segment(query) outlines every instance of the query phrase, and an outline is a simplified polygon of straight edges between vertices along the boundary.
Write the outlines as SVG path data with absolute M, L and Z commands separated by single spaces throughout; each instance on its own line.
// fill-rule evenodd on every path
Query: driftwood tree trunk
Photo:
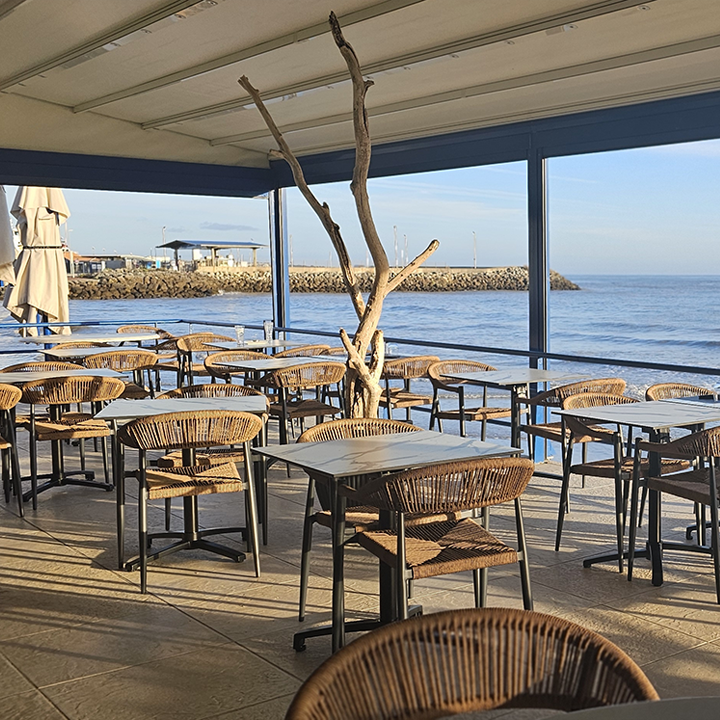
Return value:
M 358 318 L 359 324 L 352 338 L 341 327 L 340 338 L 348 354 L 348 369 L 346 377 L 346 406 L 350 417 L 377 417 L 382 388 L 380 383 L 384 361 L 385 347 L 382 330 L 378 329 L 385 297 L 428 258 L 439 246 L 438 240 L 433 240 L 425 250 L 406 266 L 391 276 L 388 258 L 373 221 L 367 189 L 367 183 L 371 154 L 371 145 L 365 101 L 366 92 L 374 83 L 363 78 L 359 61 L 352 47 L 345 39 L 335 14 L 331 12 L 329 20 L 333 38 L 345 61 L 351 76 L 353 88 L 353 119 L 356 150 L 356 156 L 351 188 L 364 238 L 374 264 L 375 276 L 367 301 L 363 298 L 357 278 L 339 227 L 333 220 L 327 203 L 320 203 L 307 184 L 301 165 L 288 145 L 262 100 L 259 92 L 244 75 L 238 81 L 252 98 L 277 144 L 278 150 L 270 154 L 275 157 L 282 157 L 290 166 L 296 185 L 322 223 L 338 256 L 344 283 Z

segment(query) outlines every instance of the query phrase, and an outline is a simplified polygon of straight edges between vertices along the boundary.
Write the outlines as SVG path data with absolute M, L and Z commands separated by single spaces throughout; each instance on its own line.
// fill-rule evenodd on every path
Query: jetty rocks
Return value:
M 106 270 L 94 277 L 69 278 L 70 299 L 115 299 L 172 297 L 177 298 L 194 298 L 219 294 L 223 292 L 266 293 L 271 290 L 271 275 L 268 266 L 242 268 L 204 268 L 195 272 L 163 270 Z M 421 292 L 486 291 L 527 291 L 529 282 L 527 267 L 520 266 L 485 268 L 422 268 L 407 278 L 399 287 L 398 291 Z M 323 293 L 345 293 L 341 275 L 337 268 L 290 268 L 290 292 Z M 551 290 L 580 290 L 579 286 L 551 269 L 550 280 Z M 363 293 L 370 290 L 373 274 L 372 269 L 355 268 Z

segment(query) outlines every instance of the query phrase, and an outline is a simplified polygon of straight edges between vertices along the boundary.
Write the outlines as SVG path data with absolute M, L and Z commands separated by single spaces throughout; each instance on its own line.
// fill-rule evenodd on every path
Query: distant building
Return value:
M 232 254 L 224 258 L 217 255 L 220 250 L 252 250 L 252 266 L 257 265 L 257 250 L 266 247 L 268 245 L 251 241 L 226 241 L 183 239 L 177 239 L 158 246 L 162 248 L 169 248 L 174 250 L 175 264 L 178 268 L 182 265 L 179 256 L 179 249 L 191 249 L 194 267 L 201 265 L 210 265 L 214 267 L 221 265 L 235 266 L 236 261 Z M 202 249 L 210 250 L 210 258 L 202 257 Z

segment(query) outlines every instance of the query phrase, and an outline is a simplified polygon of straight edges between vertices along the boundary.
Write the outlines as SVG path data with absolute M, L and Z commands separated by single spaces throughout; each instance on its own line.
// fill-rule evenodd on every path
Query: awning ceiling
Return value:
M 352 147 L 351 96 L 344 65 L 327 29 L 327 12 L 335 10 L 375 87 L 367 94 L 373 140 L 379 144 L 666 98 L 685 96 L 720 89 L 720 16 L 716 0 L 647 0 L 643 3 L 620 0 L 383 0 L 122 0 L 0 0 L 0 148 L 260 168 L 268 168 L 267 151 L 274 146 L 258 113 L 236 81 L 245 73 L 266 99 L 292 147 L 303 157 Z

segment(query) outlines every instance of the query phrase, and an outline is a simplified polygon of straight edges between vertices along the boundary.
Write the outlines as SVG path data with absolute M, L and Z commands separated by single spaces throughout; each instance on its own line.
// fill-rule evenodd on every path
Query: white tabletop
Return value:
M 235 341 L 218 341 L 207 344 L 211 347 L 217 347 L 230 350 L 256 350 L 270 348 L 289 348 L 300 347 L 310 344 L 306 342 L 286 340 L 272 340 L 268 341 L 263 339 L 247 340 L 240 344 Z
M 428 465 L 486 457 L 501 457 L 520 452 L 517 448 L 431 431 L 414 432 L 320 442 L 295 444 L 257 448 L 256 452 L 264 456 L 296 465 L 306 470 L 317 472 L 334 478 L 379 473 L 421 467 Z
M 545 720 L 623 720 L 687 720 L 691 718 L 699 720 L 710 720 L 716 718 L 720 715 L 720 697 L 692 697 L 668 699 L 650 702 L 634 703 L 595 708 L 568 713 L 561 713 Z
M 321 363 L 333 363 L 345 365 L 344 359 L 336 356 L 306 356 L 282 358 L 277 358 L 271 357 L 255 360 L 235 360 L 231 362 L 221 363 L 221 365 L 233 370 L 255 372 L 264 372 L 291 367 L 303 364 L 323 362 Z
M 95 417 L 106 420 L 128 420 L 175 412 L 215 410 L 237 411 L 263 415 L 267 410 L 267 401 L 265 396 L 257 396 L 243 396 L 212 398 L 176 398 L 154 399 L 121 399 L 113 401 L 101 410 Z
M 48 335 L 31 336 L 19 338 L 23 342 L 37 344 L 57 344 L 69 342 L 102 342 L 107 343 L 138 342 L 154 340 L 160 339 L 160 335 L 153 333 L 124 333 L 110 332 L 92 333 L 89 332 L 85 333 L 75 333 L 67 335 L 60 335 L 56 334 Z
M 663 400 L 617 405 L 611 405 L 589 408 L 581 408 L 570 410 L 554 410 L 555 413 L 590 420 L 594 422 L 618 424 L 646 428 L 659 429 L 701 424 L 720 421 L 720 402 L 693 402 L 670 400 Z
M 11 384 L 17 385 L 32 381 L 59 378 L 64 378 L 84 376 L 111 377 L 121 378 L 128 373 L 123 373 L 109 369 L 88 369 L 80 368 L 77 370 L 60 370 L 52 371 L 46 370 L 21 372 L 23 371 L 13 371 L 4 373 L 0 372 L 0 383 Z
M 497 370 L 459 373 L 446 373 L 443 377 L 480 385 L 491 385 L 499 387 L 505 387 L 555 381 L 569 382 L 585 378 L 587 375 L 571 372 L 554 371 L 527 367 L 517 367 Z

